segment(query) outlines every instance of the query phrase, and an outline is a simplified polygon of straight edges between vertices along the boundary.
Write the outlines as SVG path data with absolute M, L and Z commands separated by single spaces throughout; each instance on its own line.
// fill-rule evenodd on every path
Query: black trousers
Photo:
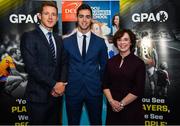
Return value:
M 83 91 L 82 89 L 80 93 L 75 96 L 66 96 L 66 107 L 68 119 L 68 125 L 80 125 L 81 114 L 82 112 L 83 105 L 85 105 L 86 109 L 87 109 L 90 122 L 91 125 L 102 125 L 102 97 L 103 99 L 102 95 L 98 96 L 91 96 L 86 92 L 88 91 L 84 89 Z
M 59 125 L 61 124 L 61 120 L 62 104 L 62 98 L 57 98 L 59 99 L 51 97 L 49 101 L 46 103 L 29 102 L 27 102 L 27 108 L 29 119 L 30 125 Z

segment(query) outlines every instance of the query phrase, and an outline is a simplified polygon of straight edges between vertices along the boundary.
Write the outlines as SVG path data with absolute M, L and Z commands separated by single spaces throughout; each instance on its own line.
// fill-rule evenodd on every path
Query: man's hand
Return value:
M 62 96 L 64 94 L 65 88 L 65 84 L 62 82 L 57 82 L 53 88 L 51 92 L 51 96 L 52 95 L 55 97 Z
M 51 92 L 51 95 L 55 97 L 58 97 L 62 95 L 57 93 L 54 91 L 54 88 Z

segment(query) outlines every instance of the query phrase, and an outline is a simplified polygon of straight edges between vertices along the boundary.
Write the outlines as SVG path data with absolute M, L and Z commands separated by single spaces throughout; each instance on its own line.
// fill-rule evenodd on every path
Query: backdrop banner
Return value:
M 180 2 L 177 0 L 125 0 L 121 0 L 120 10 L 121 10 L 121 23 L 122 28 L 128 28 L 133 30 L 137 37 L 136 55 L 143 59 L 146 64 L 147 77 L 146 81 L 145 90 L 145 95 L 142 100 L 143 104 L 143 108 L 146 112 L 144 116 L 145 120 L 145 125 L 163 125 L 180 124 L 179 116 L 180 116 L 179 102 L 178 97 L 180 94 L 179 90 L 180 88 L 179 84 L 180 78 L 180 67 L 179 63 L 180 55 L 180 18 L 179 14 L 180 8 Z M 166 75 L 168 75 L 170 79 L 166 80 Z
M 18 126 L 23 125 L 27 125 L 29 124 L 26 106 L 26 101 L 24 97 L 23 98 L 24 94 L 27 83 L 27 79 L 20 81 L 21 77 L 19 76 L 5 76 L 4 67 L 6 67 L 6 63 L 11 62 L 13 61 L 18 72 L 23 75 L 27 78 L 27 73 L 25 73 L 24 66 L 21 56 L 20 47 L 20 38 L 23 33 L 34 29 L 36 24 L 38 23 L 37 14 L 39 8 L 42 2 L 43 1 L 35 0 L 27 0 L 29 1 L 23 0 L 7 0 L 3 1 L 1 0 L 0 3 L 0 99 L 1 97 L 0 104 L 0 125 L 14 125 Z M 61 22 L 61 1 L 56 1 L 56 2 L 58 6 L 59 22 Z M 57 23 L 54 30 L 56 32 L 61 33 L 62 28 L 61 24 Z M 12 57 L 12 54 L 16 56 Z M 7 68 L 7 72 L 8 70 L 10 68 Z

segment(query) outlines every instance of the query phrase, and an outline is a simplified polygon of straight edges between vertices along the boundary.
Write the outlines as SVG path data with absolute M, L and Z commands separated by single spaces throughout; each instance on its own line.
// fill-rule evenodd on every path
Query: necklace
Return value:
M 120 69 L 124 61 L 124 58 L 122 58 L 120 63 L 119 67 Z

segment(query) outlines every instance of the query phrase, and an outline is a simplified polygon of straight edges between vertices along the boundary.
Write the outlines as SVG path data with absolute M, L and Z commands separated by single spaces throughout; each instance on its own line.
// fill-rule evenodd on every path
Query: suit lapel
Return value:
M 80 53 L 79 47 L 78 46 L 77 37 L 77 33 L 75 33 L 72 38 L 73 38 L 72 43 L 73 41 L 72 48 L 74 48 L 75 52 L 73 53 L 77 54 L 78 57 L 82 59 L 82 57 Z
M 91 51 L 95 46 L 94 45 L 94 41 L 96 41 L 93 33 L 91 31 L 91 36 L 89 46 L 87 51 L 86 58 L 87 60 L 88 56 L 93 52 Z
M 49 54 L 53 61 L 53 57 L 51 51 L 50 51 L 50 47 L 48 41 L 45 35 L 44 34 L 41 29 L 39 28 L 39 26 L 37 27 L 37 30 L 42 40 L 42 43 L 47 46 L 49 52 Z M 57 46 L 57 42 L 56 41 L 58 40 L 55 40 Z M 58 51 L 57 54 L 58 54 Z M 57 48 L 58 48 L 58 47 Z M 58 49 L 57 49 L 58 50 Z
M 46 37 L 42 31 L 38 26 L 37 29 L 37 30 L 39 34 L 42 39 L 43 42 L 48 48 L 49 49 L 48 39 L 47 41 Z
M 55 41 L 56 45 L 56 49 L 57 53 L 56 51 L 57 56 L 56 54 L 57 61 L 60 61 L 59 58 L 61 54 L 60 45 L 60 41 L 62 40 L 58 40 L 61 38 L 59 38 L 54 34 L 53 34 Z

